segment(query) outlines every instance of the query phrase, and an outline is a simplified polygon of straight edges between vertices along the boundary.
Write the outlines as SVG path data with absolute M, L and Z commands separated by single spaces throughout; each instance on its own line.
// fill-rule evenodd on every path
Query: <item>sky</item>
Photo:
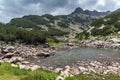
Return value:
M 107 10 L 113 11 L 119 8 L 120 8 L 120 0 L 0 0 L 0 22 L 4 22 L 5 23 L 9 22 L 12 18 L 21 17 L 25 15 L 40 15 L 47 14 L 60 15 L 64 15 L 69 14 L 74 11 L 75 8 L 80 7 L 84 9 L 92 10 L 105 11 L 109 11 Z

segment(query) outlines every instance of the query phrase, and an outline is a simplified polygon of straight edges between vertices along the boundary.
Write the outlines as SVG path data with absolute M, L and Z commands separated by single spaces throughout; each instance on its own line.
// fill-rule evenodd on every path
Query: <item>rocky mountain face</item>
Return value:
M 120 8 L 114 11 L 115 12 L 120 12 Z
M 73 12 L 69 15 L 70 21 L 71 19 L 74 23 L 81 24 L 83 26 L 89 25 L 95 18 L 98 18 L 103 17 L 111 13 L 109 12 L 111 11 L 103 12 L 99 12 L 95 10 L 93 11 L 87 10 L 83 10 L 83 9 L 79 7 L 77 8 L 76 8 L 74 12 Z
M 99 12 L 95 10 L 93 11 L 86 10 L 83 12 L 86 12 L 84 13 L 93 17 L 97 17 L 95 18 L 99 17 L 103 17 L 109 14 L 109 11 L 105 12 Z
M 93 11 L 87 10 L 83 10 L 83 9 L 79 7 L 77 8 L 76 8 L 74 12 L 71 13 L 71 15 L 78 14 L 85 14 L 90 16 L 93 17 L 97 18 L 98 17 L 103 17 L 109 14 L 110 12 L 111 11 L 103 12 L 99 12 L 95 10 Z

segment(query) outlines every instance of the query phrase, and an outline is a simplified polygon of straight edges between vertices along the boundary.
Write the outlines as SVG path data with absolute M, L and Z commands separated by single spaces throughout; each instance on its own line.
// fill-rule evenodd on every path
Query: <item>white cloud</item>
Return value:
M 38 3 L 36 4 L 30 4 L 26 6 L 22 7 L 26 10 L 27 13 L 25 14 L 41 14 L 42 13 L 41 10 L 42 12 L 41 5 L 42 4 Z
M 63 8 L 60 8 L 50 14 L 55 15 L 61 14 L 63 15 L 68 14 L 68 11 L 67 10 Z
M 105 0 L 98 0 L 97 4 L 95 5 L 100 6 L 105 6 Z
M 120 0 L 112 0 L 117 4 L 115 5 L 120 6 Z
M 76 4 L 83 4 L 87 1 L 85 0 L 78 0 L 78 3 Z

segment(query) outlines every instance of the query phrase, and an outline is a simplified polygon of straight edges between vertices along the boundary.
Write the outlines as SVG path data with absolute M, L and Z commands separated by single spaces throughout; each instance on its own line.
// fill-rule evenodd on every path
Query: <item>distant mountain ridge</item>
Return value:
M 85 26 L 90 24 L 94 19 L 98 18 L 103 17 L 111 13 L 110 11 L 104 12 L 99 12 L 95 10 L 93 11 L 87 10 L 83 10 L 83 9 L 79 7 L 75 9 L 74 12 L 72 12 L 69 16 L 72 21 L 78 24 L 82 24 L 82 26 Z
M 109 14 L 111 12 L 100 12 L 93 10 L 95 11 L 84 10 L 81 8 L 79 7 L 75 9 L 71 14 L 67 15 L 62 15 L 54 16 L 49 14 L 41 15 L 43 16 L 34 15 L 30 15 L 24 16 L 20 18 L 14 18 L 6 25 L 10 25 L 18 27 L 29 28 L 36 29 L 36 28 L 41 30 L 45 30 L 56 29 L 61 30 L 66 32 L 70 32 L 71 34 L 75 34 L 83 31 L 85 25 L 86 26 L 90 24 L 91 24 L 91 22 L 97 18 L 103 17 Z
M 22 18 L 15 18 L 11 20 L 8 24 L 14 25 L 18 27 L 20 26 L 16 24 L 19 23 L 23 24 L 21 22 L 21 21 L 28 22 L 26 23 L 31 23 L 33 27 L 34 25 L 36 27 L 38 25 L 44 25 L 46 22 L 47 24 L 47 27 L 51 26 L 55 25 L 53 26 L 59 26 L 57 25 L 52 24 L 54 25 L 48 24 L 49 23 L 53 22 L 52 23 L 56 20 L 61 20 L 61 19 L 67 22 L 70 22 L 68 24 L 71 22 L 75 24 L 77 24 L 81 26 L 85 26 L 89 24 L 96 18 L 103 17 L 109 14 L 110 12 L 111 11 L 103 12 L 99 12 L 95 10 L 93 11 L 87 10 L 83 10 L 83 9 L 79 7 L 75 9 L 72 13 L 68 15 L 54 16 L 53 16 L 49 14 L 44 15 L 40 16 L 34 15 L 23 16 Z M 69 25 L 66 25 L 66 27 L 69 27 Z M 61 24 L 60 28 L 62 26 Z M 20 19 L 20 23 L 19 21 Z M 27 27 L 29 27 L 28 25 Z M 14 23 L 15 22 L 17 23 Z M 24 28 L 24 25 L 23 26 Z
M 79 14 L 81 13 L 84 14 L 88 15 L 92 17 L 103 17 L 109 14 L 110 12 L 111 11 L 104 12 L 100 12 L 96 10 L 92 11 L 88 10 L 83 10 L 83 9 L 79 7 L 75 9 L 75 11 L 71 13 L 71 15 L 76 13 Z

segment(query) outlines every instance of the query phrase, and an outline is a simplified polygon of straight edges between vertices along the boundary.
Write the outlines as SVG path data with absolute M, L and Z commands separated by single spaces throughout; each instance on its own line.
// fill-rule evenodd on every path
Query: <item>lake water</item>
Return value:
M 53 56 L 51 56 L 42 60 L 37 60 L 37 62 L 35 61 L 36 62 L 32 61 L 35 63 L 41 66 L 54 67 L 63 67 L 67 65 L 69 65 L 76 62 L 80 60 L 84 60 L 87 59 L 92 60 L 94 59 L 103 61 L 108 60 L 114 60 L 119 61 L 120 59 L 120 50 L 114 50 L 104 49 L 90 48 L 78 48 L 80 49 L 76 49 L 68 50 L 60 51 Z

